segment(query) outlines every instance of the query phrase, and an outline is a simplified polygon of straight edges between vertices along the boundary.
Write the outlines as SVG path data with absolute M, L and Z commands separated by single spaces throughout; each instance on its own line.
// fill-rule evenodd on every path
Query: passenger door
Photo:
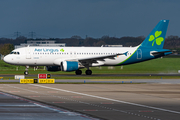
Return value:
M 137 51 L 137 59 L 142 59 L 142 51 L 143 50 L 139 49 Z
M 31 51 L 29 47 L 27 47 L 26 50 L 26 59 L 31 59 Z

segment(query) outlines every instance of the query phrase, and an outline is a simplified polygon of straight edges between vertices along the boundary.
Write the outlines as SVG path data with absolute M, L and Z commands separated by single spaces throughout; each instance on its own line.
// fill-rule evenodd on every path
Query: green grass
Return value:
M 105 83 L 101 82 L 102 83 L 98 82 L 100 83 L 94 82 L 87 82 L 85 83 L 81 82 L 83 83 L 77 82 L 57 82 L 52 84 L 147 84 L 145 83 L 107 83 L 103 82 Z M 0 82 L 0 84 L 20 84 L 22 83 L 16 82 Z M 44 84 L 42 83 L 32 83 L 35 84 Z
M 21 84 L 18 82 L 0 82 L 0 84 Z
M 76 76 L 70 77 L 72 76 L 68 77 L 70 76 L 61 76 L 57 77 L 52 77 L 52 79 L 57 79 L 55 80 L 60 79 L 69 79 L 74 80 L 79 79 L 83 80 L 88 79 L 180 79 L 180 76 L 102 76 L 98 77 L 94 76 L 85 76 L 79 77 L 81 76 Z M 4 77 L 3 80 L 7 80 L 11 79 L 9 80 L 14 80 L 14 77 Z M 26 79 L 36 79 L 39 77 L 26 77 Z
M 160 58 L 156 59 L 139 63 L 128 65 L 123 66 L 123 69 L 121 69 L 121 66 L 117 66 L 112 69 L 110 69 L 107 67 L 106 66 L 102 67 L 92 67 L 91 69 L 93 72 L 93 74 L 128 74 L 145 73 L 178 73 L 178 70 L 180 70 L 180 58 Z M 25 70 L 25 68 L 24 66 L 20 66 L 10 65 L 6 63 L 3 62 L 5 61 L 0 60 L 0 74 L 23 74 Z M 56 74 L 74 74 L 74 72 L 60 72 L 62 71 L 56 72 L 49 72 L 43 69 L 45 67 L 41 66 L 37 71 L 34 71 L 33 67 L 30 67 L 29 72 L 31 74 L 45 73 Z M 86 69 L 82 69 L 84 75 Z M 18 71 L 16 71 L 16 67 L 18 67 Z M 82 78 L 81 76 L 80 78 Z

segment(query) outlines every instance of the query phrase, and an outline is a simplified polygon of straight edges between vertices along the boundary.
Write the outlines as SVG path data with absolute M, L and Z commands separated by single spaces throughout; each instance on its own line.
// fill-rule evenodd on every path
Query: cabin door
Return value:
M 31 59 L 31 52 L 29 47 L 27 47 L 26 50 L 26 59 Z
M 139 49 L 137 51 L 137 59 L 142 59 L 142 51 L 143 50 Z

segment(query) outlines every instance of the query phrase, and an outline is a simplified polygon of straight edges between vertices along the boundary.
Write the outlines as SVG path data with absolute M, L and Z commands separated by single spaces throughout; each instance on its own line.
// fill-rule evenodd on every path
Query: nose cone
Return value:
M 11 60 L 11 59 L 9 55 L 6 55 L 3 59 L 4 62 L 8 63 L 12 63 L 10 62 Z

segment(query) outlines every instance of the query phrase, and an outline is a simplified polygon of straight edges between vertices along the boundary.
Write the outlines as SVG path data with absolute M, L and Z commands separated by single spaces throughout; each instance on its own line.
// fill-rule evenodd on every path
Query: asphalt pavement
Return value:
M 5 118 L 12 118 L 17 115 L 18 119 L 36 119 L 36 117 L 42 119 L 47 119 L 49 118 L 54 119 L 68 117 L 76 119 L 96 119 L 119 120 L 180 120 L 180 84 L 162 84 L 153 83 L 149 84 L 0 84 L 0 89 L 1 93 L 0 97 L 1 103 L 0 101 L 1 108 L 0 110 L 2 115 L 5 115 Z M 63 111 L 67 111 L 69 112 L 62 113 L 56 110 L 59 109 Z M 12 100 L 9 100 L 9 97 L 16 98 Z M 25 105 L 24 107 L 20 107 L 20 105 Z M 32 107 L 31 111 L 28 107 Z M 12 107 L 13 105 L 16 105 L 12 108 Z M 3 113 L 7 113 L 6 115 Z

